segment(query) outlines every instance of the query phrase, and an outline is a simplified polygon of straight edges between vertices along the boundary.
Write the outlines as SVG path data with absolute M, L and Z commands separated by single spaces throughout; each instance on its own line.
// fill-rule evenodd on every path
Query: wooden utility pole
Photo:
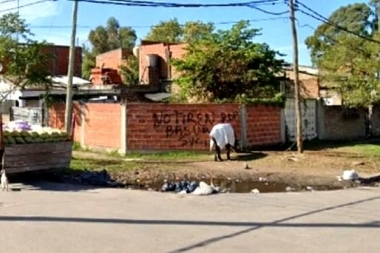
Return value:
M 290 19 L 293 41 L 293 47 L 294 53 L 293 57 L 294 79 L 295 104 L 296 114 L 296 124 L 297 128 L 296 133 L 297 147 L 298 153 L 303 153 L 303 149 L 302 122 L 301 103 L 300 92 L 299 71 L 298 54 L 298 42 L 296 26 L 295 21 L 295 13 L 294 0 L 289 0 L 290 12 Z
M 73 8 L 72 19 L 72 27 L 71 40 L 69 57 L 68 72 L 68 80 L 66 96 L 65 120 L 65 130 L 67 133 L 71 133 L 72 119 L 73 104 L 72 100 L 73 94 L 73 78 L 74 74 L 75 56 L 76 47 L 75 43 L 76 39 L 77 17 L 78 9 L 78 1 L 76 0 L 74 2 Z

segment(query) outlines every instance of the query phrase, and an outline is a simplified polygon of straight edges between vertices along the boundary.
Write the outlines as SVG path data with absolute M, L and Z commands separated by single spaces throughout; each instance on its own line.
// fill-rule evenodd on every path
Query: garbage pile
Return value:
M 78 183 L 82 184 L 99 186 L 118 187 L 123 187 L 124 185 L 123 183 L 117 182 L 111 178 L 111 177 L 106 170 L 96 171 L 91 171 L 85 170 L 85 171 L 75 178 Z
M 161 189 L 162 192 L 176 192 L 180 194 L 185 194 L 204 195 L 208 195 L 218 193 L 220 192 L 220 188 L 218 187 L 211 186 L 206 183 L 202 181 L 198 184 L 198 183 L 194 181 L 190 181 L 192 182 L 185 180 L 178 182 L 173 183 L 165 181 Z

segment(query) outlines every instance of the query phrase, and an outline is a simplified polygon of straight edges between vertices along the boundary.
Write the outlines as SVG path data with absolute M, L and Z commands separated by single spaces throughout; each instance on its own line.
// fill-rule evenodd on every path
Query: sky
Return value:
M 261 34 L 254 40 L 269 45 L 287 56 L 282 57 L 289 62 L 293 62 L 293 56 L 291 28 L 287 14 L 279 15 L 271 15 L 249 7 L 183 8 L 165 8 L 118 6 L 110 4 L 103 4 L 79 2 L 78 13 L 77 43 L 88 43 L 88 34 L 90 30 L 100 25 L 105 25 L 108 18 L 112 16 L 116 18 L 122 26 L 130 26 L 135 29 L 139 39 L 143 39 L 149 31 L 151 26 L 165 20 L 176 18 L 182 24 L 188 21 L 214 22 L 217 29 L 228 29 L 232 26 L 231 22 L 242 20 L 251 20 L 251 27 L 262 29 Z M 71 32 L 73 2 L 65 0 L 48 1 L 24 7 L 23 6 L 42 0 L 5 0 L 0 0 L 0 15 L 16 11 L 19 5 L 20 16 L 30 25 L 31 32 L 35 34 L 34 39 L 43 40 L 60 45 L 69 45 Z M 299 64 L 304 65 L 311 65 L 309 53 L 303 41 L 315 31 L 310 27 L 317 28 L 322 22 L 296 11 L 299 53 Z M 298 0 L 323 16 L 328 18 L 331 13 L 341 6 L 357 2 L 366 2 L 368 1 L 340 0 Z M 186 3 L 228 3 L 250 1 L 247 0 L 166 0 L 163 2 Z M 262 9 L 273 12 L 282 12 L 289 9 L 284 1 L 279 1 L 274 5 L 266 5 L 258 6 Z M 151 0 L 158 2 L 164 0 Z

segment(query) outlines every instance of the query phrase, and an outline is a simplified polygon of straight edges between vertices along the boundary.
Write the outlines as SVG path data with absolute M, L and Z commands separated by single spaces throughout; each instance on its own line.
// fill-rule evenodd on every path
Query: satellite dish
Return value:
M 0 62 L 0 72 L 2 72 L 3 68 L 3 66 Z

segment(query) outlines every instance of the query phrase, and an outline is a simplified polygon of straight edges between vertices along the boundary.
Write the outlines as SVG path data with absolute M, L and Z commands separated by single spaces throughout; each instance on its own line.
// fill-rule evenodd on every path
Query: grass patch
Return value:
M 196 161 L 201 158 L 207 157 L 209 156 L 208 154 L 204 152 L 186 151 L 174 151 L 170 152 L 150 153 L 129 153 L 122 157 L 129 159 L 137 159 L 155 161 L 187 161 L 192 160 Z
M 339 148 L 340 151 L 358 153 L 365 156 L 376 158 L 380 158 L 380 145 L 378 144 L 368 143 L 365 143 L 361 144 L 355 144 L 348 146 Z
M 126 170 L 135 169 L 139 167 L 139 164 L 138 164 L 134 162 L 126 162 L 122 160 L 110 159 L 99 159 L 85 158 L 81 158 L 73 157 L 71 161 L 70 168 L 73 171 L 83 171 L 84 169 L 91 170 L 100 170 L 105 169 L 111 171 L 121 171 Z

